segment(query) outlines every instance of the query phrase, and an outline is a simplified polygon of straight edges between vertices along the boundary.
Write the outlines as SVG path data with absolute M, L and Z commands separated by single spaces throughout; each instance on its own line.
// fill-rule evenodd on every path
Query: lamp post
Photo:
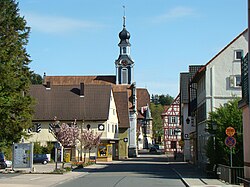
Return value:
M 57 134 L 59 133 L 60 129 L 60 121 L 58 121 L 56 115 L 54 118 L 54 123 L 50 124 L 51 131 L 50 131 L 53 135 L 54 137 L 57 141 L 54 146 L 55 148 L 55 171 L 57 171 L 58 157 L 58 149 L 60 146 L 60 144 L 57 138 Z
M 60 146 L 59 142 L 57 141 L 55 145 L 55 171 L 57 171 L 58 157 L 58 149 Z M 60 126 L 59 123 L 57 123 L 54 128 L 55 132 L 54 130 L 55 134 L 56 136 L 60 130 Z

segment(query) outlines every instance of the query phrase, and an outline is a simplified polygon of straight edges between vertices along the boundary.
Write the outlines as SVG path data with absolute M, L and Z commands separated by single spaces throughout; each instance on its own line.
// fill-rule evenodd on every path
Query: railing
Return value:
M 244 178 L 238 177 L 239 180 L 243 182 L 244 186 L 246 186 L 250 187 L 250 179 L 246 179 Z
M 217 173 L 220 179 L 231 184 L 238 184 L 242 183 L 242 179 L 241 181 L 240 178 L 244 178 L 244 167 L 231 167 L 219 164 L 218 163 Z

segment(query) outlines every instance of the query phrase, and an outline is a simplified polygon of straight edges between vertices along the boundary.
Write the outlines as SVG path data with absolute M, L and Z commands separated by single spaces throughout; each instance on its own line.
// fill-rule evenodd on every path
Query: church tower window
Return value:
M 126 51 L 126 47 L 123 47 L 123 54 L 126 54 L 127 50 Z
M 123 83 L 121 84 L 127 84 L 128 82 L 128 70 L 125 68 L 123 68 L 122 71 L 122 77 L 120 78 L 122 78 L 121 82 Z

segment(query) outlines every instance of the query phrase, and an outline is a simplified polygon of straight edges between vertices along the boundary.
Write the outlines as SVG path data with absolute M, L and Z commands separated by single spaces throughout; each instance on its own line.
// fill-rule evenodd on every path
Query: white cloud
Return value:
M 172 9 L 171 9 L 165 13 L 161 15 L 156 17 L 154 20 L 156 22 L 162 22 L 171 20 L 179 18 L 181 18 L 189 16 L 194 15 L 194 10 L 188 7 L 176 7 Z
M 57 33 L 57 34 L 70 32 L 71 31 L 79 30 L 94 29 L 98 28 L 103 27 L 103 25 L 96 23 L 88 21 L 79 20 L 65 17 L 53 16 L 46 16 L 30 13 L 26 14 L 25 15 L 25 19 L 27 20 L 28 26 L 29 26 L 34 30 L 35 30 L 46 33 Z

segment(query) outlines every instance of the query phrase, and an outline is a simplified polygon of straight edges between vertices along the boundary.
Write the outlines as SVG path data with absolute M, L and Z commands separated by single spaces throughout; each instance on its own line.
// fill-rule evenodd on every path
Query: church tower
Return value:
M 123 28 L 121 32 L 119 34 L 120 42 L 118 45 L 120 48 L 120 53 L 118 58 L 115 62 L 116 68 L 116 84 L 132 84 L 134 80 L 133 81 L 133 77 L 134 71 L 133 73 L 134 61 L 131 59 L 130 54 L 130 47 L 131 45 L 129 41 L 130 37 L 130 33 L 127 31 L 126 26 L 126 19 L 124 14 L 123 19 Z
M 116 68 L 116 84 L 119 85 L 129 85 L 129 89 L 131 89 L 131 95 L 129 99 L 132 104 L 132 106 L 129 111 L 129 120 L 130 126 L 128 136 L 128 156 L 131 157 L 137 157 L 138 153 L 137 144 L 137 133 L 136 135 L 137 129 L 137 106 L 136 89 L 136 85 L 134 81 L 134 62 L 131 57 L 130 54 L 130 47 L 131 45 L 129 41 L 130 37 L 130 33 L 127 31 L 126 26 L 125 10 L 124 9 L 123 24 L 123 28 L 121 32 L 119 34 L 120 41 L 118 45 L 120 48 L 120 53 L 118 58 L 115 62 Z

